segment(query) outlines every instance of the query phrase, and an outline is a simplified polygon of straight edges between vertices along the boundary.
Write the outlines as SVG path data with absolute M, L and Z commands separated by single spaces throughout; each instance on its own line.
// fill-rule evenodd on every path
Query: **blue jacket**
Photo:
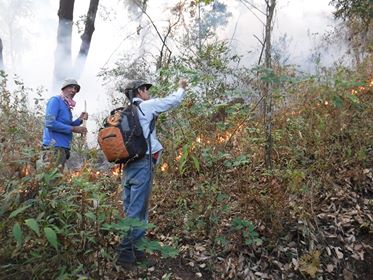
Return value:
M 79 126 L 82 122 L 80 119 L 72 120 L 72 114 L 70 109 L 60 96 L 54 96 L 48 101 L 46 109 L 45 120 L 45 126 L 43 136 L 43 145 L 48 146 L 60 147 L 70 149 L 70 146 L 72 138 L 72 126 Z

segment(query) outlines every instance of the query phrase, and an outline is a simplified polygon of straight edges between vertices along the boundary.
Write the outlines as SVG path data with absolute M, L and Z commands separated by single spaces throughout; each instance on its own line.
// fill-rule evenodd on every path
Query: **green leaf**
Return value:
M 127 232 L 132 228 L 145 229 L 153 228 L 155 226 L 154 225 L 149 223 L 149 224 L 136 218 L 132 218 L 128 217 L 124 219 L 123 219 L 118 223 L 114 223 L 108 224 L 106 223 L 102 225 L 102 229 L 105 230 L 111 231 L 113 230 L 122 232 L 126 233 Z
M 86 215 L 85 216 L 94 221 L 96 220 L 96 215 L 92 212 L 88 212 L 84 214 Z
M 172 247 L 168 246 L 162 246 L 160 250 L 160 251 L 162 255 L 162 257 L 166 257 L 175 258 L 178 254 L 179 253 L 178 250 Z
M 52 246 L 56 249 L 56 252 L 58 249 L 58 245 L 57 236 L 55 232 L 52 228 L 46 227 L 44 229 L 45 236 L 46 234 L 47 239 Z
M 40 236 L 40 233 L 38 224 L 36 220 L 32 218 L 31 219 L 27 219 L 25 220 L 25 224 L 39 236 Z
M 179 170 L 181 175 L 183 175 L 185 171 L 185 166 L 187 162 L 187 159 L 189 155 L 189 145 L 187 144 L 185 144 L 182 149 L 182 155 L 179 161 Z
M 9 218 L 11 218 L 15 217 L 19 214 L 23 212 L 25 210 L 31 206 L 32 205 L 29 205 L 25 206 L 21 208 L 19 208 L 15 210 L 10 214 Z
M 195 167 L 198 172 L 200 171 L 200 163 L 198 159 L 194 156 L 192 156 L 192 157 L 194 164 Z
M 343 106 L 343 100 L 340 96 L 336 95 L 332 97 L 332 102 L 335 107 L 340 108 Z
M 21 228 L 18 222 L 15 224 L 14 225 L 12 231 L 14 237 L 17 242 L 18 245 L 21 245 L 23 240 L 23 233 Z
M 349 94 L 347 96 L 350 101 L 355 104 L 359 104 L 360 102 L 359 98 L 355 95 Z

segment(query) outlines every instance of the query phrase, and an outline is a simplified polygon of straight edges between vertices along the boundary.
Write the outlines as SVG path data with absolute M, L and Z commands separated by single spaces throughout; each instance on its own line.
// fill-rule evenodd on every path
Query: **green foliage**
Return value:
M 58 244 L 56 232 L 51 228 L 47 227 L 44 228 L 44 232 L 46 236 L 46 237 L 50 244 L 54 247 L 57 252 L 58 250 Z
M 15 217 L 19 214 L 23 212 L 28 208 L 32 206 L 30 205 L 26 205 L 26 206 L 19 208 L 13 211 L 9 216 L 9 218 L 11 218 Z
M 159 253 L 164 257 L 175 257 L 179 251 L 169 244 L 182 246 L 181 257 L 188 255 L 205 260 L 209 269 L 218 271 L 215 260 L 225 256 L 234 259 L 248 258 L 251 263 L 280 243 L 288 244 L 292 235 L 300 239 L 299 253 L 306 247 L 323 244 L 313 224 L 315 215 L 314 209 L 325 192 L 335 188 L 342 189 L 346 184 L 358 193 L 372 167 L 372 113 L 371 86 L 363 79 L 342 68 L 319 73 L 318 77 L 292 77 L 286 68 L 276 69 L 255 68 L 251 71 L 238 67 L 239 57 L 232 55 L 226 42 L 205 43 L 193 56 L 186 52 L 157 73 L 159 81 L 154 88 L 156 96 L 163 96 L 175 87 L 176 78 L 183 76 L 190 80 L 190 87 L 184 102 L 177 110 L 159 117 L 157 132 L 165 148 L 162 164 L 169 167 L 160 170 L 156 177 L 150 216 L 156 226 L 120 216 L 122 205 L 118 204 L 118 179 L 108 174 L 97 176 L 89 161 L 79 174 L 60 174 L 58 170 L 37 170 L 32 168 L 38 153 L 35 142 L 25 147 L 23 140 L 40 139 L 40 129 L 36 129 L 39 119 L 23 105 L 22 90 L 14 94 L 7 91 L 2 95 L 1 123 L 10 122 L 12 127 L 0 126 L 8 138 L 1 142 L 1 161 L 0 242 L 4 245 L 0 250 L 0 264 L 5 273 L 23 277 L 22 271 L 43 278 L 71 279 L 88 277 L 103 278 L 111 274 L 106 269 L 113 266 L 114 246 L 119 236 L 134 228 L 150 228 L 152 236 L 161 237 L 163 242 L 144 240 L 137 246 L 151 253 Z M 263 81 L 271 83 L 277 88 L 274 92 L 273 140 L 275 169 L 270 171 L 263 168 L 263 149 L 265 134 L 256 104 L 257 90 Z M 18 125 L 12 118 L 30 118 L 32 125 L 28 132 L 23 124 Z M 205 246 L 193 255 L 193 246 L 204 242 Z M 281 250 L 272 250 L 286 260 Z M 21 172 L 23 167 L 32 172 Z
M 127 217 L 128 218 L 123 219 L 118 223 L 102 224 L 102 229 L 109 231 L 114 231 L 119 233 L 124 234 L 131 230 L 136 228 L 143 229 L 149 229 L 154 227 L 155 226 L 151 224 L 147 224 L 146 222 L 136 219 Z
M 32 167 L 35 161 L 35 152 L 40 146 L 42 124 L 41 97 L 43 90 L 37 90 L 36 92 L 32 89 L 26 88 L 21 81 L 15 80 L 15 86 L 13 92 L 9 91 L 7 85 L 8 81 L 7 76 L 0 76 L 0 123 L 2 124 L 0 127 L 0 185 L 4 185 L 3 178 L 9 178 L 16 177 L 25 172 L 25 169 Z M 34 94 L 40 96 L 34 100 L 34 112 L 29 109 L 31 100 L 27 97 Z
M 13 234 L 14 237 L 17 242 L 17 245 L 20 246 L 22 245 L 23 239 L 23 233 L 21 228 L 18 222 L 16 223 L 15 223 L 12 230 Z
M 238 218 L 234 218 L 232 222 L 232 229 L 238 231 L 242 232 L 242 237 L 243 235 L 245 245 L 249 246 L 253 244 L 257 245 L 261 245 L 262 241 L 259 237 L 258 233 L 254 230 L 255 228 L 252 222 Z
M 162 256 L 166 258 L 169 257 L 173 258 L 177 256 L 178 254 L 178 250 L 170 246 L 165 245 L 161 245 L 158 241 L 151 241 L 146 239 L 142 239 L 137 245 L 137 249 L 144 250 L 149 253 L 160 252 Z
M 116 236 L 121 236 L 134 228 L 146 228 L 151 229 L 155 226 L 135 219 L 122 219 L 110 200 L 109 193 L 102 193 L 103 185 L 99 182 L 88 181 L 84 173 L 77 177 L 61 178 L 55 170 L 51 170 L 31 175 L 38 182 L 37 199 L 31 199 L 20 202 L 14 201 L 3 208 L 3 213 L 9 213 L 2 224 L 1 242 L 6 245 L 1 249 L 1 253 L 8 258 L 18 257 L 20 266 L 34 264 L 31 268 L 34 275 L 53 275 L 60 277 L 74 277 L 86 271 L 98 271 L 94 264 L 85 261 L 84 258 L 98 257 L 97 261 L 102 264 L 110 262 L 115 255 L 114 250 L 106 245 Z M 149 241 L 141 245 L 149 252 L 159 252 L 165 257 L 173 257 L 177 255 L 177 250 L 169 246 L 163 246 L 157 241 Z M 9 228 L 16 243 L 4 242 Z M 8 272 L 12 271 L 13 267 L 11 265 L 6 268 Z M 47 264 L 44 260 L 48 260 Z
M 336 18 L 340 18 L 344 20 L 352 19 L 356 17 L 361 19 L 367 26 L 371 20 L 373 16 L 373 5 L 371 0 L 361 0 L 357 1 L 343 0 L 331 0 L 330 4 L 335 6 L 336 10 L 334 14 Z
M 224 165 L 229 168 L 233 168 L 243 166 L 249 164 L 250 164 L 250 160 L 248 156 L 246 155 L 239 155 L 239 156 L 232 159 L 228 159 L 224 161 Z
M 38 223 L 35 219 L 31 218 L 32 219 L 27 219 L 25 220 L 25 224 L 37 234 L 37 236 L 40 236 L 40 232 Z

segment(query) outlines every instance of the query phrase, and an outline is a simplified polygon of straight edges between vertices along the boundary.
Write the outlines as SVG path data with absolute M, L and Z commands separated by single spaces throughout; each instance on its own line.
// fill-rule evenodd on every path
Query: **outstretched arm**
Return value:
M 187 81 L 185 80 L 180 80 L 179 82 L 179 86 L 178 90 L 163 98 L 156 98 L 149 101 L 153 109 L 157 115 L 161 113 L 169 110 L 176 107 L 180 104 L 183 99 L 186 87 L 187 87 Z

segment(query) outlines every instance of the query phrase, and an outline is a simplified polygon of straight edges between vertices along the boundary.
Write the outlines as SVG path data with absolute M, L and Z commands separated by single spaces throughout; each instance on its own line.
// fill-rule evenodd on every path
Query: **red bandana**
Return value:
M 60 97 L 61 95 L 61 97 L 71 110 L 72 109 L 75 107 L 76 103 L 73 99 L 65 96 L 61 93 Z

